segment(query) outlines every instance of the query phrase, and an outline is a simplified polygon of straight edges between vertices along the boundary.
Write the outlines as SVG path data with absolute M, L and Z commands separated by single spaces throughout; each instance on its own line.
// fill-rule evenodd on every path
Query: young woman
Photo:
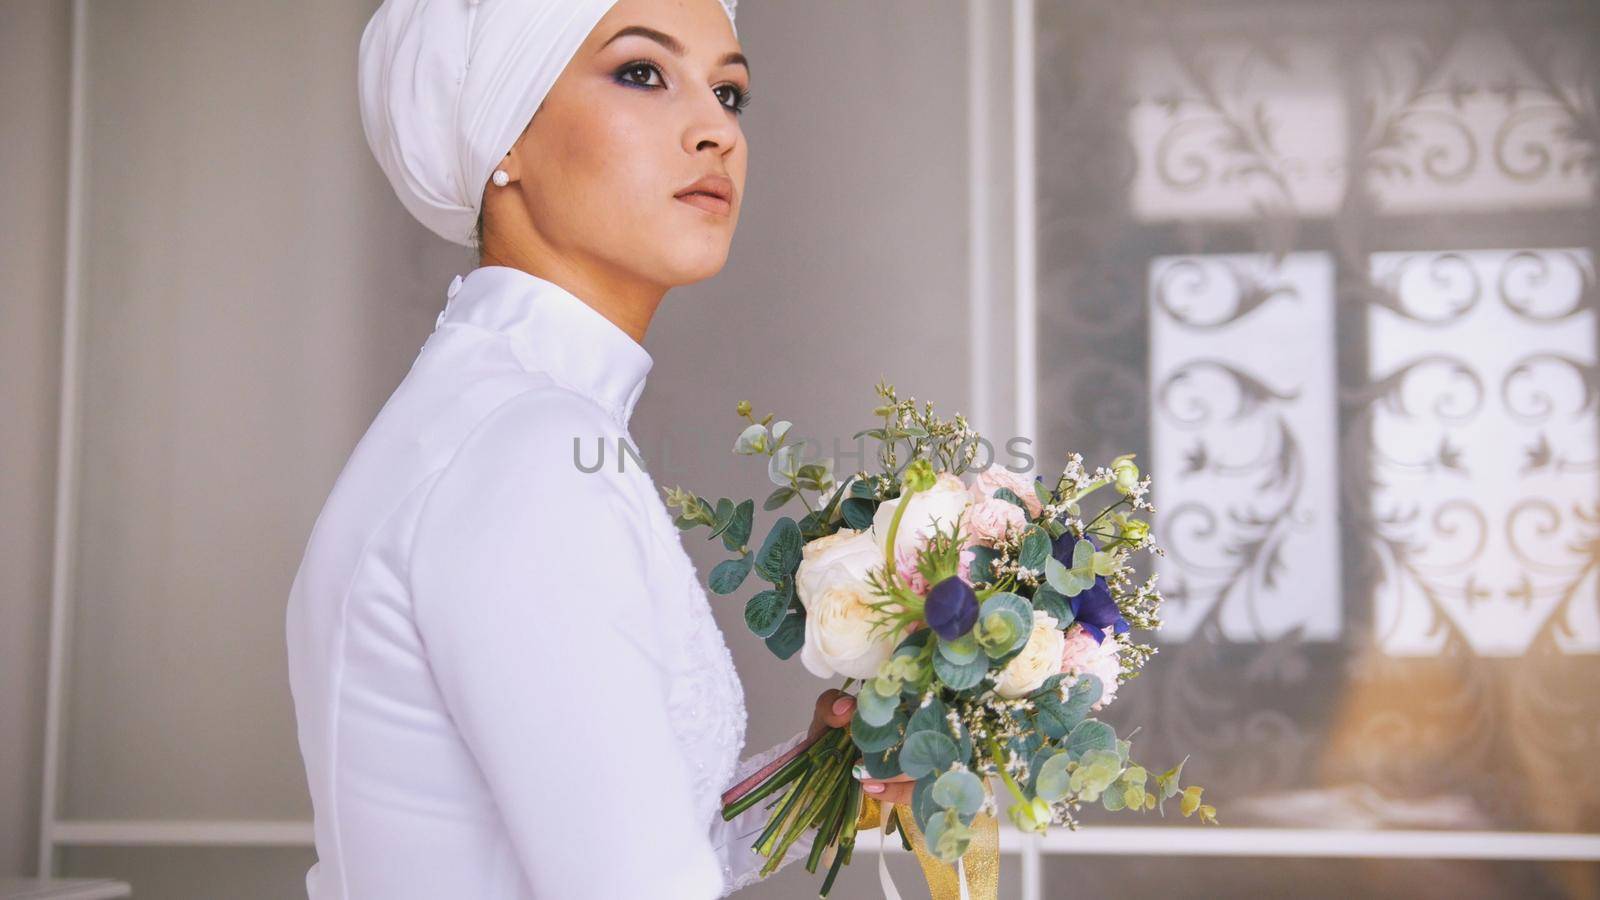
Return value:
M 359 66 L 363 126 L 374 153 L 407 210 L 445 239 L 480 248 L 480 266 L 451 283 L 437 329 L 349 458 L 315 524 L 288 601 L 287 632 L 291 685 L 313 803 L 318 861 L 306 875 L 310 898 L 710 898 L 752 883 L 762 862 L 749 847 L 769 813 L 759 804 L 730 823 L 719 817 L 719 794 L 808 735 L 849 721 L 853 700 L 835 690 L 820 696 L 808 730 L 741 763 L 746 717 L 741 686 L 695 570 L 627 428 L 653 359 L 640 343 L 667 290 L 713 276 L 723 266 L 739 215 L 749 153 L 739 124 L 751 77 L 733 27 L 733 0 L 385 0 L 362 35 Z M 872 785 L 876 797 L 906 803 L 905 782 Z M 598 441 L 608 463 L 592 473 L 577 465 L 575 446 L 591 461 Z

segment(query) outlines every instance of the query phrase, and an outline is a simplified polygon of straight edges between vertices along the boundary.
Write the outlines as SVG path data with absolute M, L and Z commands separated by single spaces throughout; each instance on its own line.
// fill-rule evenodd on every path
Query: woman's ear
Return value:
M 495 169 L 491 176 L 492 183 L 497 186 L 503 187 L 520 180 L 520 167 L 516 162 L 514 154 L 508 154 Z
M 522 167 L 519 150 L 522 144 L 522 140 L 520 136 L 517 141 L 501 160 L 496 169 L 507 173 L 507 184 L 520 181 Z

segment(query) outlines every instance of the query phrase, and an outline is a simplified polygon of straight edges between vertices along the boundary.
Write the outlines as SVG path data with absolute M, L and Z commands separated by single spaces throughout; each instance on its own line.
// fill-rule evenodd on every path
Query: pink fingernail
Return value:
M 885 786 L 878 783 L 868 783 L 863 785 L 864 790 L 870 793 L 880 793 L 884 790 Z
M 852 700 L 847 697 L 836 699 L 833 705 L 833 712 L 837 714 L 841 714 L 847 711 Z

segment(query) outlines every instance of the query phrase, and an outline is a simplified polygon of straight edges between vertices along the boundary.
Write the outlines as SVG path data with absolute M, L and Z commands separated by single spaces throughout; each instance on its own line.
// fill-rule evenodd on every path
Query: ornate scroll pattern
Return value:
M 1387 569 L 1375 597 L 1379 643 L 1387 653 L 1436 656 L 1446 644 L 1445 617 L 1474 651 L 1484 655 L 1522 656 L 1549 622 L 1555 627 L 1557 644 L 1570 652 L 1600 652 L 1600 618 L 1595 617 L 1595 548 L 1581 535 L 1581 498 L 1600 497 L 1600 471 L 1595 467 L 1596 373 L 1593 269 L 1585 250 L 1374 253 L 1372 278 L 1395 302 L 1368 306 L 1369 375 L 1384 388 L 1371 409 L 1373 540 L 1382 542 Z M 1465 380 L 1474 386 L 1467 400 L 1457 387 Z M 1438 278 L 1446 267 L 1459 277 Z
M 1516 207 L 1586 206 L 1597 182 L 1600 139 L 1600 60 L 1585 50 L 1583 34 L 1502 21 L 1489 28 L 1466 17 L 1435 33 L 1400 32 L 1378 35 L 1374 49 L 1363 59 L 1368 86 L 1357 123 L 1367 185 L 1389 212 L 1437 212 L 1444 208 L 1501 210 Z
M 1132 7 L 1103 0 L 1038 4 L 1040 391 L 1041 459 L 1066 446 L 1092 454 L 1135 447 L 1158 474 L 1155 530 L 1174 568 L 1161 579 L 1169 604 L 1160 660 L 1114 710 L 1205 769 L 1213 792 L 1232 799 L 1235 823 L 1572 831 L 1600 829 L 1600 775 L 1580 761 L 1598 756 L 1600 592 L 1600 407 L 1594 262 L 1600 70 L 1592 7 L 1556 0 L 1533 9 L 1470 1 L 1446 8 L 1407 0 L 1350 7 L 1295 0 L 1274 4 L 1271 23 L 1252 4 L 1212 1 Z M 1329 503 L 1339 514 L 1332 549 L 1298 556 L 1289 551 Z M 1300 353 L 1293 365 L 1248 356 L 1272 341 Z M 1312 392 L 1317 355 L 1332 367 L 1333 395 Z M 1316 433 L 1310 409 L 1320 409 L 1332 431 Z M 1437 491 L 1424 504 L 1406 485 Z M 1272 340 L 1251 332 L 1272 322 Z M 1314 494 L 1331 479 L 1330 501 Z
M 1170 640 L 1187 637 L 1209 618 L 1228 640 L 1263 642 L 1296 630 L 1302 639 L 1325 640 L 1339 635 L 1338 541 L 1335 457 L 1323 449 L 1336 440 L 1331 261 L 1324 254 L 1294 254 L 1278 265 L 1250 256 L 1156 258 L 1151 265 L 1152 468 L 1163 475 L 1163 525 L 1169 554 L 1157 564 L 1169 598 L 1165 634 Z

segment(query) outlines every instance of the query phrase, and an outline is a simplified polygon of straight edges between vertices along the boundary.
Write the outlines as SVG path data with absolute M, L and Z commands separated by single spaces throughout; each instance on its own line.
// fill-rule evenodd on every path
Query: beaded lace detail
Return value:
M 651 496 L 646 502 L 654 533 L 670 568 L 666 576 L 681 578 L 682 589 L 664 591 L 663 627 L 678 627 L 681 650 L 673 659 L 677 668 L 667 692 L 672 721 L 693 777 L 696 797 L 707 817 L 717 815 L 720 798 L 734 772 L 745 737 L 747 717 L 743 690 L 729 649 L 715 621 L 695 567 L 683 547 L 669 513 L 649 473 L 641 473 Z
M 803 731 L 773 747 L 740 762 L 747 726 L 745 697 L 730 650 L 712 612 L 696 566 L 683 547 L 681 536 L 649 473 L 640 469 L 649 498 L 645 499 L 657 543 L 669 567 L 682 582 L 682 590 L 668 591 L 663 623 L 679 626 L 682 651 L 675 656 L 677 669 L 667 692 L 671 721 L 692 777 L 697 811 L 715 845 L 726 845 L 723 855 L 724 896 L 759 880 L 759 866 L 731 866 L 728 856 L 745 854 L 770 813 L 759 804 L 730 822 L 724 822 L 720 814 L 722 792 L 791 748 L 805 736 Z M 785 858 L 784 865 L 810 850 L 810 837 L 802 837 Z

